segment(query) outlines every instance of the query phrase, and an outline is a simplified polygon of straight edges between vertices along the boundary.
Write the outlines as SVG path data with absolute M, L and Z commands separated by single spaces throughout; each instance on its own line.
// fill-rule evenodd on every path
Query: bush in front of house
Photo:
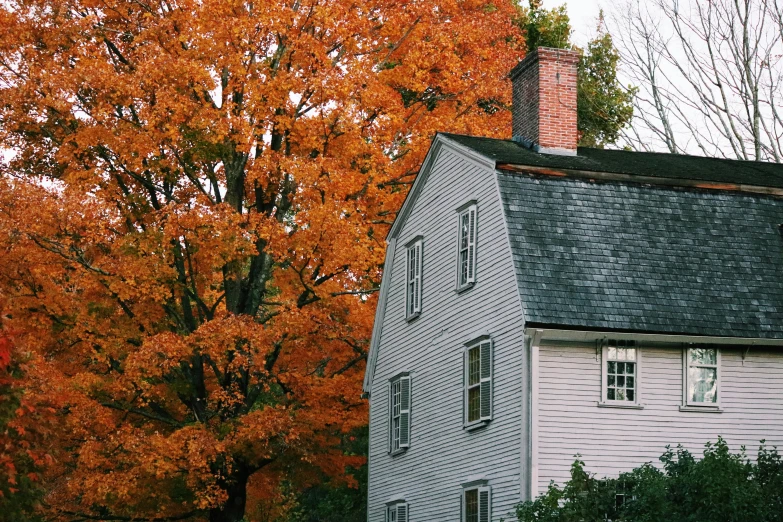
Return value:
M 776 448 L 767 448 L 762 440 L 755 462 L 749 459 L 744 448 L 738 453 L 732 453 L 724 439 L 720 438 L 717 443 L 707 443 L 702 459 L 697 459 L 687 450 L 679 446 L 675 449 L 669 448 L 660 458 L 662 465 L 660 469 L 648 463 L 614 479 L 597 478 L 585 471 L 585 463 L 577 459 L 571 469 L 571 479 L 562 487 L 552 484 L 545 493 L 533 501 L 527 501 L 517 506 L 517 515 L 520 522 L 758 522 L 783 522 L 783 459 Z

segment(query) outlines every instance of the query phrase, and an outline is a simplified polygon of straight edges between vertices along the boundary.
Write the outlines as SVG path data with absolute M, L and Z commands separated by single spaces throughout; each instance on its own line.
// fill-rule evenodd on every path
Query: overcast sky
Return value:
M 551 8 L 565 4 L 574 30 L 573 40 L 577 45 L 584 46 L 592 35 L 595 33 L 595 29 L 600 7 L 608 4 L 607 0 L 543 0 L 544 7 Z

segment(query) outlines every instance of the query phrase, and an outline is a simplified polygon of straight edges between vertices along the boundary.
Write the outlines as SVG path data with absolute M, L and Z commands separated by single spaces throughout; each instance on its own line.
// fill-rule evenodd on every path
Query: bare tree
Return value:
M 665 148 L 674 153 L 686 152 L 748 160 L 781 161 L 783 157 L 782 143 L 783 133 L 783 9 L 778 0 L 621 0 L 622 4 L 613 20 L 613 32 L 623 60 L 624 72 L 639 89 L 635 102 L 634 122 L 624 135 L 627 144 L 639 151 Z

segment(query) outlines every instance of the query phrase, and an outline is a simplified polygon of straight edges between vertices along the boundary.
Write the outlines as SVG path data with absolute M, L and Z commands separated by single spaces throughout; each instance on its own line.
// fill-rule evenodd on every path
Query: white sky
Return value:
M 607 4 L 612 3 L 605 0 L 544 0 L 543 4 L 545 8 L 550 9 L 565 4 L 569 15 L 573 30 L 573 43 L 583 47 L 595 32 L 596 25 L 600 8 L 602 6 L 607 10 Z

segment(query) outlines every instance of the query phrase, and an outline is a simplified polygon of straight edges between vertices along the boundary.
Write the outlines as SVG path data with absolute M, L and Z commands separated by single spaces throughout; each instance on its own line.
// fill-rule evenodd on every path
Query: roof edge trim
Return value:
M 525 174 L 554 176 L 559 177 L 570 177 L 595 181 L 616 181 L 643 184 L 696 189 L 737 192 L 783 197 L 783 188 L 770 187 L 755 185 L 713 182 L 701 180 L 647 176 L 631 174 L 556 168 L 552 168 L 504 163 L 497 163 L 496 168 L 503 171 Z
M 391 276 L 391 268 L 393 264 L 394 253 L 396 245 L 396 239 L 392 238 L 387 244 L 387 248 L 384 263 L 383 273 L 372 331 L 369 350 L 368 351 L 364 378 L 363 383 L 363 392 L 369 393 L 374 375 L 378 349 L 382 331 L 383 319 L 384 318 L 391 277 L 386 277 L 387 272 Z

